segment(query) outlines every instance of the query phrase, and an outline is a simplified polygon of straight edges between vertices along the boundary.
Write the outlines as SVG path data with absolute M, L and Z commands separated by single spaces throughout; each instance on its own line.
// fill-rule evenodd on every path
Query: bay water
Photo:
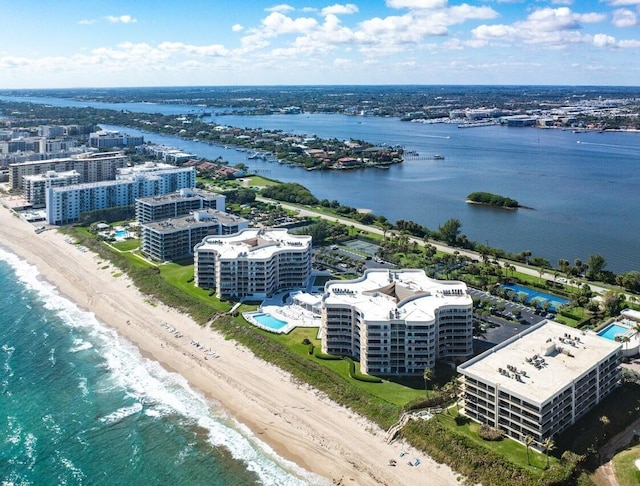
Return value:
M 607 262 L 606 269 L 619 273 L 640 269 L 640 218 L 636 215 L 640 200 L 640 132 L 578 132 L 554 129 L 491 127 L 459 129 L 456 124 L 428 124 L 403 122 L 396 118 L 349 116 L 334 114 L 261 115 L 259 116 L 228 115 L 205 118 L 209 122 L 245 128 L 262 128 L 325 138 L 358 139 L 378 144 L 397 145 L 420 154 L 421 158 L 409 158 L 387 170 L 309 171 L 287 165 L 247 158 L 247 153 L 173 136 L 165 136 L 123 127 L 103 127 L 145 135 L 145 140 L 174 146 L 202 157 L 226 159 L 231 165 L 242 162 L 263 175 L 286 182 L 297 182 L 308 188 L 317 198 L 332 200 L 383 215 L 393 222 L 401 219 L 414 221 L 434 230 L 451 217 L 462 222 L 462 233 L 472 240 L 512 252 L 529 251 L 557 266 L 559 259 L 586 261 L 590 254 L 602 254 Z M 59 106 L 87 106 L 147 113 L 184 114 L 203 111 L 198 105 L 134 103 L 108 103 L 50 98 L 0 96 L 2 100 L 38 102 Z M 476 191 L 492 192 L 515 199 L 532 209 L 509 211 L 465 204 L 466 195 Z M 436 154 L 444 156 L 444 160 L 429 159 Z M 224 110 L 206 108 L 218 113 Z
M 0 423 L 0 484 L 5 485 L 225 485 L 286 485 L 321 484 L 323 480 L 282 459 L 221 409 L 218 404 L 192 389 L 182 377 L 141 356 L 138 349 L 101 323 L 89 312 L 82 310 L 58 293 L 55 287 L 41 279 L 35 267 L 0 248 Z

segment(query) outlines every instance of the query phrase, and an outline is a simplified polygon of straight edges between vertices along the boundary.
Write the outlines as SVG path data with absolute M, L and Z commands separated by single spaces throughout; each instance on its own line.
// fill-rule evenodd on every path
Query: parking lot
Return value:
M 493 305 L 497 306 L 501 304 L 505 307 L 504 314 L 514 314 L 520 311 L 521 315 L 520 322 L 513 320 L 500 317 L 496 315 L 490 315 L 482 316 L 482 321 L 488 324 L 486 331 L 474 339 L 474 353 L 482 352 L 508 339 L 525 330 L 532 325 L 539 323 L 547 317 L 543 315 L 536 314 L 534 309 L 523 305 L 519 303 L 515 303 L 476 289 L 470 288 L 467 290 L 473 298 L 488 301 Z

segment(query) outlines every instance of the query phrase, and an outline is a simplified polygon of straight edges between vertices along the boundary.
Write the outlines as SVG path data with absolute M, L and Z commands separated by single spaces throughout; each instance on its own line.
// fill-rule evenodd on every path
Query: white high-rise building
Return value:
M 311 236 L 289 234 L 286 229 L 263 229 L 249 228 L 231 235 L 208 236 L 195 247 L 195 284 L 199 287 L 214 290 L 219 298 L 250 298 L 257 299 L 269 297 L 282 290 L 304 288 L 311 273 Z
M 465 283 L 456 281 L 442 281 L 431 279 L 421 270 L 401 270 L 369 269 L 358 279 L 346 281 L 331 281 L 326 284 L 322 304 L 322 352 L 338 355 L 353 356 L 360 360 L 360 367 L 363 372 L 374 375 L 411 375 L 422 374 L 425 368 L 434 368 L 436 359 L 465 359 L 473 354 L 472 300 Z
M 155 164 L 149 171 L 145 171 L 141 168 L 135 171 L 126 171 L 115 180 L 48 188 L 46 194 L 46 203 L 47 223 L 56 225 L 76 222 L 81 213 L 100 209 L 113 208 L 123 206 L 133 206 L 137 198 L 164 194 L 195 186 L 195 171 L 194 167 L 180 168 L 158 168 Z

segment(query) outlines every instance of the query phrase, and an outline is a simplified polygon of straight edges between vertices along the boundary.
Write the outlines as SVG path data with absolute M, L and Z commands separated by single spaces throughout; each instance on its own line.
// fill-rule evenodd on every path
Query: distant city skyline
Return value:
M 462 84 L 518 85 L 527 84 L 640 86 L 640 0 L 375 0 L 339 3 L 313 0 L 283 2 L 214 0 L 191 0 L 184 2 L 152 0 L 98 2 L 25 0 L 3 4 L 3 27 L 0 31 L 0 89 L 204 85 Z

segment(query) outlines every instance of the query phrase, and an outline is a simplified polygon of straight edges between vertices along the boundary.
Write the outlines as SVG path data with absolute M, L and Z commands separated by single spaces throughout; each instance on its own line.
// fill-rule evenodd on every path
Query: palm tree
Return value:
M 628 349 L 628 343 L 630 342 L 631 338 L 631 337 L 627 335 L 622 335 L 624 336 L 620 336 L 620 342 L 624 343 L 624 345 L 625 353 Z
M 427 390 L 427 383 L 432 381 L 431 380 L 433 379 L 434 375 L 433 369 L 428 367 L 424 369 L 423 374 L 423 378 L 425 382 L 425 393 Z
M 526 435 L 524 438 L 524 443 L 526 447 L 527 462 L 529 466 L 530 464 L 529 450 L 533 442 L 533 437 L 529 436 L 531 435 Z
M 636 322 L 632 328 L 636 336 L 640 336 L 640 322 Z
M 550 467 L 549 460 L 549 452 L 555 449 L 555 445 L 554 441 L 550 438 L 546 438 L 543 444 L 543 449 L 544 447 L 547 462 L 547 466 L 545 467 L 549 468 Z

